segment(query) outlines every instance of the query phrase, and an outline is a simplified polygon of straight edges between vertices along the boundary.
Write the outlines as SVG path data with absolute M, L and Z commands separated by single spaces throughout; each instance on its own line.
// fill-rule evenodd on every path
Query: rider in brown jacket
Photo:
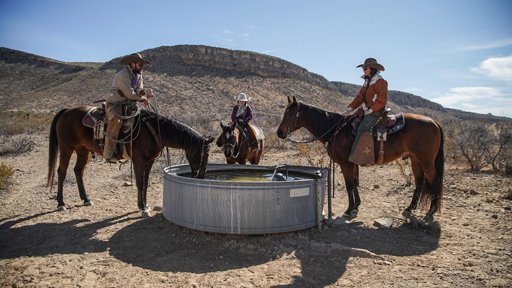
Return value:
M 367 58 L 363 64 L 357 66 L 356 68 L 362 67 L 364 72 L 362 77 L 365 81 L 359 93 L 353 101 L 349 104 L 348 109 L 341 114 L 345 116 L 352 114 L 351 113 L 363 104 L 365 105 L 364 109 L 364 118 L 358 129 L 350 154 L 352 154 L 363 132 L 371 130 L 382 114 L 388 99 L 388 83 L 380 74 L 380 72 L 385 70 L 383 66 L 377 62 L 377 60 L 373 58 Z

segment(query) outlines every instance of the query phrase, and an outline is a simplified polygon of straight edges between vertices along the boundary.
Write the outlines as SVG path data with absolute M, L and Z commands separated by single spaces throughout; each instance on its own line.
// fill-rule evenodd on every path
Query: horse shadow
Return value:
M 436 221 L 428 227 L 419 228 L 405 222 L 399 226 L 387 229 L 374 229 L 356 221 L 345 225 L 333 225 L 325 231 L 319 231 L 316 227 L 294 232 L 265 235 L 234 235 L 220 234 L 197 231 L 175 225 L 165 219 L 160 213 L 153 217 L 133 223 L 117 231 L 110 239 L 110 255 L 119 260 L 144 269 L 162 272 L 182 272 L 199 274 L 233 270 L 247 268 L 282 259 L 299 259 L 301 268 L 300 276 L 295 276 L 291 284 L 275 287 L 321 287 L 334 284 L 342 277 L 346 270 L 346 264 L 354 255 L 344 250 L 323 251 L 316 248 L 322 246 L 327 247 L 339 244 L 345 247 L 365 249 L 385 259 L 387 255 L 394 256 L 410 256 L 426 254 L 438 248 L 441 231 Z
M 18 225 L 28 221 L 40 217 L 54 213 L 63 213 L 58 211 L 48 211 L 22 218 L 16 219 L 13 217 L 3 220 L 8 220 L 0 225 L 0 259 L 10 259 L 25 256 L 45 256 L 55 254 L 80 254 L 106 251 L 109 245 L 108 241 L 104 241 L 93 238 L 94 234 L 99 230 L 118 223 L 130 220 L 127 216 L 136 212 L 133 212 L 96 222 L 91 222 L 86 219 L 76 219 L 61 223 L 39 223 L 32 225 Z

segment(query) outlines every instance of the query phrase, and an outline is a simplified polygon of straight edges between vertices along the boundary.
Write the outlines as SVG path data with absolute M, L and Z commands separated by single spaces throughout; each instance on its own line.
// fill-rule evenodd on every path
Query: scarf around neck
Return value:
M 377 71 L 377 73 L 370 79 L 371 81 L 370 80 L 370 85 L 371 85 L 375 84 L 377 80 L 382 79 L 384 78 L 380 75 L 380 72 L 382 71 Z M 366 80 L 365 81 L 363 85 L 363 86 L 367 86 L 368 82 L 369 79 L 365 79 L 363 74 L 362 78 Z

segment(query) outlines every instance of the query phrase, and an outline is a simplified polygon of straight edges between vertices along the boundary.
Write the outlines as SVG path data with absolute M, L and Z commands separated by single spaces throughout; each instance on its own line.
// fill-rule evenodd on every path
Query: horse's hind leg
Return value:
M 57 170 L 58 178 L 58 189 L 57 193 L 58 209 L 60 211 L 66 210 L 66 208 L 65 204 L 63 200 L 63 184 L 66 177 L 67 171 L 67 167 L 68 169 L 70 159 L 73 152 L 74 151 L 60 151 L 59 166 Z
M 423 187 L 425 179 L 425 175 L 421 165 L 419 161 L 414 155 L 410 155 L 410 160 L 415 182 L 415 187 L 412 199 L 410 204 L 403 212 L 404 216 L 409 215 L 410 215 L 411 211 L 416 209 L 418 204 Z
M 90 206 L 94 204 L 92 202 L 88 197 L 84 186 L 83 179 L 84 171 L 89 159 L 89 150 L 83 146 L 76 150 L 77 155 L 77 159 L 76 164 L 74 168 L 74 171 L 80 196 L 86 206 Z

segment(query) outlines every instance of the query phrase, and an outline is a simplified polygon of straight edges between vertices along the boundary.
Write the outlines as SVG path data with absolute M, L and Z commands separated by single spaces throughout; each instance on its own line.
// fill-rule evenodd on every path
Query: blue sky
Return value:
M 354 68 L 368 57 L 375 57 L 387 70 L 381 74 L 388 80 L 389 89 L 408 92 L 439 103 L 446 107 L 468 111 L 512 117 L 512 0 L 489 0 L 329 1 L 276 0 L 240 1 L 171 1 L 91 0 L 87 1 L 67 0 L 62 1 L 42 0 L 0 0 L 0 46 L 18 50 L 66 62 L 103 62 L 135 52 L 158 47 L 185 44 L 204 45 L 257 52 L 284 59 L 330 80 L 361 84 L 362 70 Z

